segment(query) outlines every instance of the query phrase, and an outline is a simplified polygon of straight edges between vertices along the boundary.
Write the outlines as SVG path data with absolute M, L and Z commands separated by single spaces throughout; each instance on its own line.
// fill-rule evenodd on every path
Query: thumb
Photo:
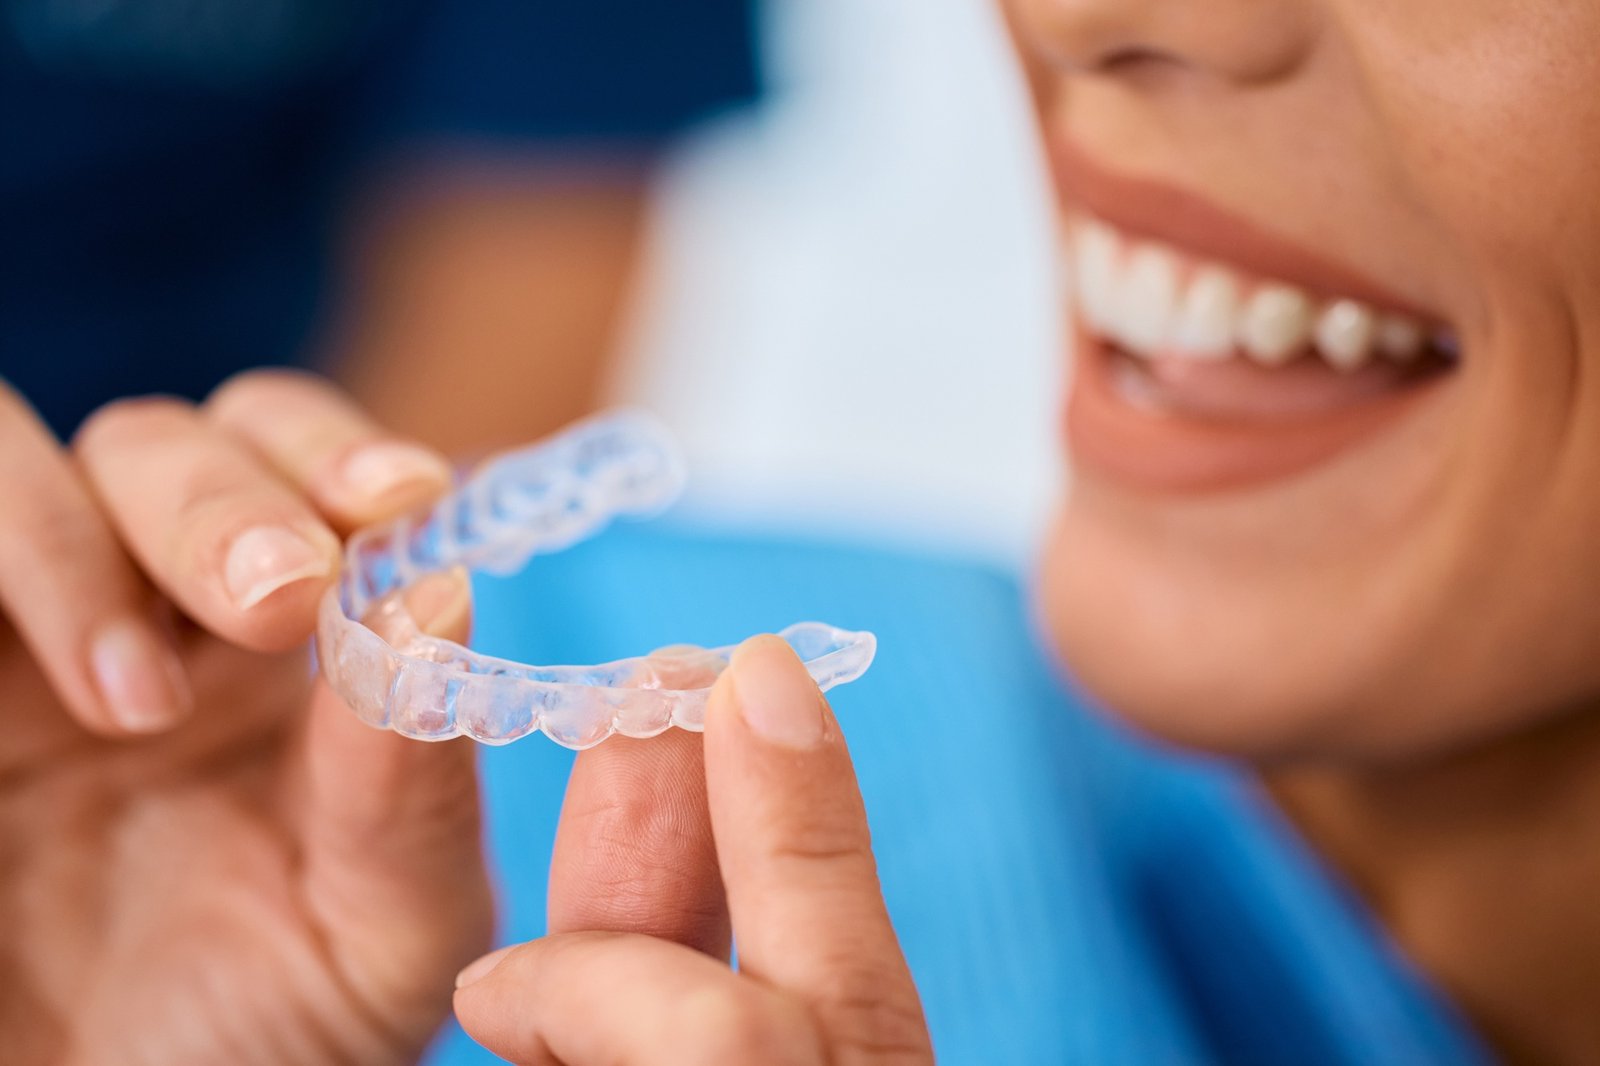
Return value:
M 707 711 L 705 754 L 712 825 L 742 970 L 809 1003 L 839 1062 L 931 1062 L 931 1052 L 919 1000 L 881 895 L 863 803 L 846 746 L 830 707 L 787 642 L 765 635 L 745 642 L 713 689 Z
M 366 725 L 320 677 L 314 690 L 301 753 L 300 819 L 306 897 L 352 983 L 368 982 L 372 987 L 359 990 L 369 1004 L 390 1004 L 433 1024 L 438 1014 L 406 999 L 425 994 L 429 1008 L 437 995 L 448 1005 L 452 973 L 487 947 L 492 933 L 492 903 L 482 858 L 475 744 L 465 738 L 427 744 Z M 465 641 L 470 624 L 470 586 L 463 570 L 423 576 L 403 593 L 408 612 L 427 633 Z M 439 983 L 418 975 L 439 975 Z

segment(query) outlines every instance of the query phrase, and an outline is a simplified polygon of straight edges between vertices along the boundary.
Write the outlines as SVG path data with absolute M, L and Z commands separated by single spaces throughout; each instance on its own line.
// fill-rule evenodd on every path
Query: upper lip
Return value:
M 1182 189 L 1150 179 L 1117 174 L 1096 163 L 1070 142 L 1059 140 L 1052 145 L 1051 165 L 1062 201 L 1128 233 L 1169 244 L 1199 256 L 1233 264 L 1242 270 L 1299 285 L 1321 296 L 1354 298 L 1377 308 L 1436 322 L 1437 316 L 1414 305 L 1356 271 L 1269 234 L 1255 224 Z

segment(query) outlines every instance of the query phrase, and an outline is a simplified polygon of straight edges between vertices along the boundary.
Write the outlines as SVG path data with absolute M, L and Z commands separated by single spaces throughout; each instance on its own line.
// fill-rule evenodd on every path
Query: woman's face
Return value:
M 1006 0 L 1058 181 L 1075 290 L 1076 360 L 1066 422 L 1076 475 L 1047 550 L 1042 597 L 1054 632 L 1075 674 L 1095 694 L 1136 722 L 1176 740 L 1261 757 L 1398 756 L 1472 742 L 1600 698 L 1600 18 L 1595 0 L 1209 0 Z

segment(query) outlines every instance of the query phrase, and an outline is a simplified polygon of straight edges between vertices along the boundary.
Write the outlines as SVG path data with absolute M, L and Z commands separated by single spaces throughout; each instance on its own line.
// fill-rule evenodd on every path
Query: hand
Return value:
M 703 777 L 697 738 L 680 733 L 640 742 L 613 740 L 581 756 L 568 792 L 552 878 L 550 937 L 487 955 L 462 972 L 455 1000 L 457 1017 L 473 1037 L 512 1063 L 626 1066 L 920 1066 L 933 1061 L 919 1000 L 881 898 L 862 803 L 842 736 L 827 704 L 788 646 L 776 637 L 760 637 L 744 644 L 712 692 L 703 744 Z M 738 947 L 739 971 L 726 965 L 729 928 Z
M 263 372 L 232 381 L 199 408 L 166 398 L 118 403 L 98 412 L 63 451 L 12 392 L 0 394 L 0 855 L 0 1041 L 7 1063 L 411 1063 L 449 1007 L 450 973 L 488 945 L 492 911 L 479 851 L 474 759 L 470 743 L 421 744 L 363 726 L 322 683 L 312 684 L 305 650 L 319 598 L 336 578 L 340 531 L 410 509 L 446 488 L 449 470 L 438 456 L 384 434 L 330 387 L 304 375 Z M 464 637 L 471 603 L 460 574 L 420 581 L 407 595 L 413 614 L 438 635 Z

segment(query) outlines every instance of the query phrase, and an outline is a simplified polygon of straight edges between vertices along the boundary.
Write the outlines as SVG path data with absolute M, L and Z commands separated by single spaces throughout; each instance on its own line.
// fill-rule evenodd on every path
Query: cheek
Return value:
M 1567 539 L 1537 536 L 1530 551 L 1485 550 L 1447 531 L 1474 524 L 1435 514 L 1431 527 L 1446 533 L 1363 553 L 1359 534 L 1341 549 L 1331 539 L 1301 547 L 1268 507 L 1259 508 L 1257 535 L 1171 523 L 1082 491 L 1059 514 L 1045 548 L 1037 594 L 1054 645 L 1077 684 L 1127 722 L 1171 742 L 1248 759 L 1390 759 L 1449 749 L 1523 727 L 1592 699 L 1600 682 L 1600 595 L 1574 595 L 1597 584 L 1594 552 Z M 1563 565 L 1586 557 L 1585 569 Z
M 1600 248 L 1592 238 L 1600 229 L 1600 59 L 1600 6 L 1586 0 L 1557 0 L 1512 6 L 1497 0 L 1459 0 L 1398 4 L 1383 0 L 1343 0 L 1355 69 L 1392 172 L 1397 191 L 1423 205 L 1439 226 L 1455 237 L 1455 251 L 1478 271 L 1493 271 L 1509 261 L 1546 278 L 1571 278 L 1576 270 L 1592 275 L 1600 261 Z

